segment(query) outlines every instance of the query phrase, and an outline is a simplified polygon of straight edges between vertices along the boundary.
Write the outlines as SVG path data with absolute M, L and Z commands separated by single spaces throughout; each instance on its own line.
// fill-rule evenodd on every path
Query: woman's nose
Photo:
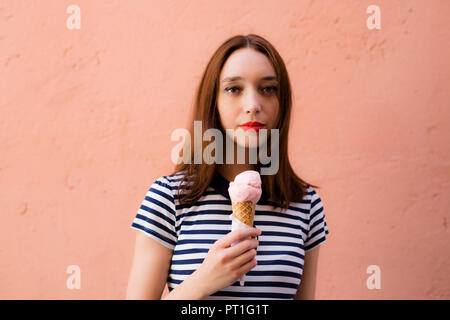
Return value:
M 244 109 L 246 113 L 255 113 L 260 111 L 261 107 L 256 94 L 254 93 L 249 93 L 246 100 L 244 102 Z
M 257 104 L 253 103 L 254 104 L 248 105 L 245 107 L 244 108 L 245 112 L 250 114 L 254 113 L 259 112 L 260 109 Z

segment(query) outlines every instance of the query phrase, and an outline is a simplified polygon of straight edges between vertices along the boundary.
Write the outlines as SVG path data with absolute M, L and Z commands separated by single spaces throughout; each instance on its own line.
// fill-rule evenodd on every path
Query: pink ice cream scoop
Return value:
M 256 204 L 259 200 L 261 196 L 262 192 L 261 185 L 262 185 L 260 175 L 257 171 L 252 170 L 248 170 L 239 174 L 235 177 L 234 181 L 230 183 L 228 190 L 230 197 L 232 202 L 244 202 L 250 200 Z

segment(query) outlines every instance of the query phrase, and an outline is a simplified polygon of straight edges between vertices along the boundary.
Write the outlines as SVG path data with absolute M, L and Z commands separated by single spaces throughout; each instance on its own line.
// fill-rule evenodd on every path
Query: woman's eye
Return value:
M 240 88 L 234 86 L 232 87 L 228 87 L 224 90 L 229 92 L 231 93 L 234 93 L 234 91 L 229 91 L 231 90 L 238 89 Z
M 271 86 L 263 88 L 263 90 L 268 89 L 272 89 L 268 91 L 265 92 L 273 93 L 271 92 L 275 92 L 277 91 L 277 87 L 275 86 Z

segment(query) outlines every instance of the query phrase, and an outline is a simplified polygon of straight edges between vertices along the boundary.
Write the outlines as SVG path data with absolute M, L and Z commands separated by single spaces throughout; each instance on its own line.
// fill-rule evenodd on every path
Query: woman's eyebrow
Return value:
M 238 80 L 244 80 L 244 78 L 239 76 L 235 76 L 233 77 L 227 77 L 222 80 L 222 83 L 235 81 Z M 263 77 L 259 80 L 274 80 L 278 79 L 274 76 L 266 76 L 264 77 Z

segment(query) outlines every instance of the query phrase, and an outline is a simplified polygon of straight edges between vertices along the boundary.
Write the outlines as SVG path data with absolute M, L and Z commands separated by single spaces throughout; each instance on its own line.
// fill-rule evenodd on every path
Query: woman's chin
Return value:
M 255 136 L 246 136 L 248 137 L 243 137 L 241 138 L 237 137 L 237 139 L 235 141 L 238 146 L 242 148 L 257 148 L 267 141 L 266 139 L 261 139 Z

